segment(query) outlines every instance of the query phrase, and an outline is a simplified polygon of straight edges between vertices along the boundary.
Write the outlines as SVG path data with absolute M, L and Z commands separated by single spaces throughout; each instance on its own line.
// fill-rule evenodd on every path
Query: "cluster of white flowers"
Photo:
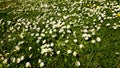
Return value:
M 82 37 L 86 40 L 88 40 L 91 36 L 92 35 L 88 34 L 84 33 L 86 34 L 82 34 Z
M 44 65 L 44 61 L 43 63 L 41 59 L 38 59 L 39 67 L 43 67 Z
M 41 54 L 49 55 L 47 54 L 50 53 L 51 57 L 54 53 L 53 52 L 52 46 L 53 48 L 54 44 L 55 43 L 50 43 L 52 44 L 45 44 L 41 46 Z
M 12 7 L 16 6 L 16 9 L 9 12 L 8 14 L 13 14 L 17 15 L 13 18 L 13 20 L 4 21 L 4 19 L 0 19 L 0 26 L 3 26 L 7 29 L 4 29 L 3 27 L 1 28 L 1 32 L 5 33 L 3 36 L 3 38 L 0 38 L 0 44 L 2 44 L 1 47 L 3 46 L 10 49 L 8 51 L 7 50 L 3 50 L 3 54 L 4 53 L 6 53 L 2 55 L 0 57 L 2 56 L 1 60 L 3 61 L 3 64 L 9 64 L 8 61 L 8 60 L 18 64 L 22 61 L 26 59 L 25 57 L 30 58 L 35 56 L 34 53 L 39 53 L 40 55 L 38 56 L 45 56 L 45 57 L 49 55 L 52 56 L 56 53 L 57 55 L 61 55 L 61 53 L 63 53 L 61 48 L 65 46 L 67 51 L 64 52 L 68 54 L 72 54 L 75 57 L 80 53 L 76 51 L 72 51 L 72 46 L 74 50 L 74 46 L 79 48 L 80 49 L 86 48 L 84 47 L 84 42 L 91 42 L 92 44 L 101 43 L 102 39 L 100 35 L 98 35 L 99 31 L 103 29 L 101 29 L 105 24 L 105 27 L 109 28 L 118 29 L 120 26 L 120 21 L 117 21 L 113 22 L 110 20 L 114 20 L 119 17 L 120 17 L 120 12 L 119 14 L 120 8 L 119 4 L 115 1 L 106 3 L 105 0 L 99 0 L 87 1 L 82 0 L 78 1 L 70 2 L 67 0 L 65 1 L 68 3 L 64 3 L 62 4 L 67 6 L 58 5 L 62 3 L 57 2 L 59 3 L 54 2 L 49 4 L 48 2 L 43 2 L 39 0 L 20 0 L 21 5 L 20 5 L 11 4 L 15 6 L 9 6 Z M 39 67 L 44 67 L 45 65 L 45 63 L 41 61 L 42 59 L 43 58 L 39 59 L 38 58 Z M 24 63 L 25 67 L 30 67 L 32 66 L 32 62 L 28 61 Z M 80 62 L 76 60 L 75 64 L 76 66 L 80 66 Z M 110 11 L 111 14 L 109 16 L 106 10 L 106 9 Z M 86 4 L 86 6 L 83 7 L 83 4 Z M 12 55 L 14 56 L 7 56 L 9 55 L 13 54 Z M 96 2 L 100 3 L 98 4 L 94 3 Z M 108 20 L 109 20 L 109 22 L 105 22 Z M 4 41 L 7 39 L 9 41 Z M 6 27 L 6 22 L 7 24 L 7 28 Z M 4 55 L 6 56 L 4 57 L 3 55 Z M 25 15 L 26 17 L 23 16 Z M 85 40 L 80 40 L 83 39 Z M 59 49 L 54 49 L 57 48 Z M 35 52 L 32 51 L 34 51 L 35 49 Z M 10 52 L 8 53 L 5 52 Z

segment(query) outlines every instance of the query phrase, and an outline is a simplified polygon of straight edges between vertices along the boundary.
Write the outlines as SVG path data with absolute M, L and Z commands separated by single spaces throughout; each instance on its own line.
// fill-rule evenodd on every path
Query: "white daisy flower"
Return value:
M 36 33 L 35 36 L 39 36 L 39 33 Z
M 29 49 L 29 51 L 33 48 L 30 46 Z
M 20 61 L 24 60 L 24 56 L 21 56 L 20 60 L 22 60 Z
M 71 50 L 67 50 L 68 55 L 69 54 L 73 52 Z
M 7 63 L 7 60 L 9 59 L 4 59 L 3 63 L 5 63 L 3 64 Z
M 80 66 L 80 62 L 78 60 L 77 62 L 76 60 L 75 65 L 79 67 Z
M 38 40 L 41 40 L 42 38 L 43 37 L 38 37 Z
M 78 40 L 76 39 L 74 39 L 75 44 Z
M 58 54 L 60 54 L 60 51 L 55 52 Z
M 21 59 L 19 58 L 17 58 L 17 63 L 20 63 Z
M 39 43 L 40 41 L 41 40 L 36 40 L 36 43 Z
M 69 30 L 67 30 L 67 33 L 71 33 L 71 31 Z
M 20 48 L 18 45 L 16 46 L 15 47 L 16 50 L 20 50 Z
M 51 47 L 54 46 L 54 43 L 51 43 L 50 45 Z
M 14 63 L 15 62 L 15 58 L 11 58 L 12 62 Z
M 84 37 L 85 40 L 88 40 L 90 38 L 88 37 Z
M 65 43 L 68 43 L 69 41 L 70 40 L 65 40 Z
M 44 66 L 44 62 L 41 62 L 40 65 L 40 67 L 43 67 Z
M 26 67 L 31 67 L 31 66 L 30 62 L 27 62 L 26 65 Z
M 67 29 L 70 29 L 70 25 L 67 25 Z
M 34 33 L 31 33 L 31 36 L 34 36 Z
M 77 54 L 78 53 L 74 51 L 73 54 L 73 56 L 76 56 Z
M 102 38 L 98 37 L 97 36 L 96 41 L 100 42 L 102 40 L 100 39 Z
M 110 26 L 110 23 L 107 23 L 106 26 Z
M 41 36 L 44 37 L 46 35 L 42 33 L 41 32 Z
M 95 40 L 91 40 L 91 43 L 95 44 L 93 43 L 97 42 Z
M 79 48 L 83 48 L 84 46 L 85 45 L 81 44 L 80 43 Z

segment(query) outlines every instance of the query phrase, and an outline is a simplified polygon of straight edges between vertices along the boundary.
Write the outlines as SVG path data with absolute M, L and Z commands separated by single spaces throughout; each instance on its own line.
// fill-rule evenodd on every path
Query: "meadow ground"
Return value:
M 3 0 L 5 1 L 0 1 L 0 68 L 54 68 L 120 68 L 120 1 L 118 0 L 58 0 L 17 0 L 15 1 L 11 0 L 7 1 Z

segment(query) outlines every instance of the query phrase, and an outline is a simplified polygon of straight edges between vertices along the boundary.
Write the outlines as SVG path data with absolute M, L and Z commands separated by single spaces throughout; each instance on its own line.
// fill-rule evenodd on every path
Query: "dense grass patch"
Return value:
M 59 0 L 61 1 L 53 0 L 39 0 L 41 1 L 35 0 L 23 0 L 15 1 L 9 0 L 11 1 L 0 1 L 0 68 L 22 68 L 26 67 L 37 68 L 41 67 L 42 68 L 120 68 L 120 5 L 118 0 L 113 1 L 107 0 L 98 0 L 100 1 L 94 0 L 90 1 L 86 0 Z

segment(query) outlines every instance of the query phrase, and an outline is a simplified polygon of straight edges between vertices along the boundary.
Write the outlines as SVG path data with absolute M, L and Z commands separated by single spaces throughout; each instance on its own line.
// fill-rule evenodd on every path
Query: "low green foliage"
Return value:
M 59 0 L 61 1 L 53 0 L 23 0 L 15 1 L 9 0 L 11 1 L 0 1 L 0 68 L 23 68 L 27 67 L 36 68 L 42 67 L 40 68 L 120 68 L 120 2 L 116 0 L 112 1 L 108 0 L 90 0 L 92 1 L 84 0 Z

